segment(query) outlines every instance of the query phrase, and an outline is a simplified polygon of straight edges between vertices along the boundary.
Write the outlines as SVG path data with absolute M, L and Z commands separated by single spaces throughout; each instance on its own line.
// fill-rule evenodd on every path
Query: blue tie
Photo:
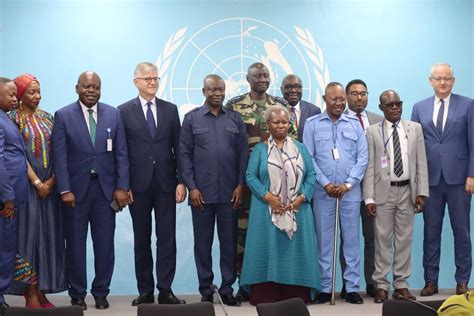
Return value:
M 156 133 L 156 126 L 155 121 L 152 110 L 151 111 L 151 106 L 153 103 L 149 101 L 149 102 L 146 103 L 147 107 L 146 117 L 148 128 L 150 132 L 152 138 L 154 138 Z
M 436 128 L 438 131 L 440 135 L 442 135 L 443 127 L 444 105 L 445 107 L 444 100 L 442 99 L 440 99 L 441 106 L 440 107 L 438 113 L 436 124 Z

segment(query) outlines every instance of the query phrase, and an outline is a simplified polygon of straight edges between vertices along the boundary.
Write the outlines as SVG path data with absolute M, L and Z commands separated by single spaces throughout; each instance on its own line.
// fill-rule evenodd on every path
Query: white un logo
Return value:
M 281 95 L 279 88 L 282 80 L 287 74 L 295 73 L 302 78 L 304 89 L 302 97 L 324 109 L 322 98 L 324 87 L 330 82 L 328 66 L 325 62 L 322 50 L 316 43 L 312 34 L 308 30 L 295 26 L 295 33 L 292 38 L 273 25 L 259 20 L 248 18 L 230 18 L 214 22 L 189 35 L 188 27 L 184 27 L 171 35 L 156 62 L 161 77 L 160 88 L 158 92 L 158 97 L 165 99 L 178 105 L 181 117 L 192 108 L 203 104 L 202 81 L 205 76 L 211 73 L 219 74 L 226 82 L 226 99 L 248 92 L 249 88 L 246 78 L 247 67 L 252 63 L 261 62 L 267 66 L 270 72 L 271 84 L 268 92 L 273 95 Z

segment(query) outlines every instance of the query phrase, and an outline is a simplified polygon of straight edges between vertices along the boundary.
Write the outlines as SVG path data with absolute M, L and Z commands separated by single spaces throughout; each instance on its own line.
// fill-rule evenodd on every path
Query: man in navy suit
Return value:
M 114 247 L 115 213 L 111 206 L 113 199 L 121 209 L 128 204 L 129 171 L 127 148 L 124 130 L 118 109 L 100 102 L 101 81 L 98 75 L 93 72 L 85 72 L 80 75 L 76 87 L 79 100 L 57 111 L 55 115 L 52 137 L 54 168 L 58 187 L 64 207 L 66 244 L 66 271 L 68 276 L 71 304 L 87 309 L 85 301 L 87 286 L 86 261 L 86 241 L 89 222 L 91 227 L 91 235 L 94 247 L 94 256 L 95 276 L 90 293 L 94 296 L 97 310 L 109 308 L 107 297 L 114 267 Z
M 294 122 L 298 132 L 298 139 L 301 143 L 306 119 L 317 114 L 321 113 L 320 108 L 313 104 L 300 99 L 302 98 L 303 87 L 301 79 L 297 75 L 291 74 L 285 77 L 282 81 L 281 88 L 281 92 L 284 98 L 284 99 L 288 101 L 290 113 L 292 114 Z
M 137 65 L 134 75 L 134 83 L 140 93 L 137 97 L 119 106 L 124 123 L 127 143 L 129 151 L 130 171 L 130 186 L 134 202 L 130 205 L 134 234 L 135 270 L 139 295 L 132 303 L 133 307 L 145 303 L 153 303 L 155 283 L 153 273 L 153 260 L 151 248 L 152 219 L 151 212 L 155 210 L 155 231 L 157 240 L 156 251 L 156 261 L 157 287 L 159 291 L 158 300 L 160 304 L 182 304 L 186 302 L 179 299 L 172 293 L 171 286 L 175 275 L 176 259 L 176 241 L 175 237 L 176 221 L 176 203 L 182 203 L 186 196 L 186 190 L 180 176 L 177 162 L 180 132 L 180 122 L 176 105 L 156 98 L 159 82 L 157 66 L 151 63 L 145 62 Z
M 6 113 L 15 108 L 17 104 L 17 100 L 16 96 L 17 90 L 14 82 L 9 79 L 0 77 L 0 237 L 0 315 L 9 307 L 4 298 L 4 294 L 8 291 L 13 279 L 17 241 L 17 226 L 16 213 L 20 204 L 28 200 L 28 187 L 27 168 L 23 140 L 16 125 L 10 119 Z
M 424 213 L 424 228 L 423 259 L 425 286 L 421 292 L 421 296 L 429 296 L 438 293 L 438 284 L 440 253 L 441 234 L 446 204 L 447 204 L 452 228 L 454 234 L 456 271 L 455 278 L 457 283 L 456 294 L 463 294 L 467 291 L 472 265 L 470 230 L 470 215 L 471 195 L 474 191 L 474 100 L 451 92 L 455 81 L 452 67 L 447 64 L 434 64 L 431 70 L 430 82 L 436 94 L 413 105 L 412 120 L 421 124 L 423 129 L 428 163 L 429 186 L 429 196 Z

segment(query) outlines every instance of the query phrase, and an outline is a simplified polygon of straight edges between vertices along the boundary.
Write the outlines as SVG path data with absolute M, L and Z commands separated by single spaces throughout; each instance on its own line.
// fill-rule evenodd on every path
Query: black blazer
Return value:
M 133 192 L 145 192 L 150 186 L 153 174 L 156 176 L 160 187 L 164 192 L 174 192 L 178 183 L 178 175 L 180 175 L 178 168 L 178 153 L 180 133 L 180 124 L 178 112 L 176 105 L 166 101 L 156 98 L 157 112 L 157 132 L 153 140 L 148 129 L 145 117 L 139 98 L 137 97 L 118 107 L 124 124 L 128 148 L 130 171 L 130 187 Z
M 317 114 L 321 113 L 321 112 L 320 108 L 313 104 L 303 100 L 300 100 L 300 106 L 301 112 L 299 121 L 298 132 L 298 140 L 302 141 L 304 127 L 306 119 Z

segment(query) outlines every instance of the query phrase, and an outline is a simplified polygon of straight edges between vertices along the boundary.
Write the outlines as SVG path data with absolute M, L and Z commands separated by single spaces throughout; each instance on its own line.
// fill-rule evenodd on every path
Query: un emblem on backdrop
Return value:
M 215 73 L 221 76 L 226 82 L 226 99 L 248 92 L 249 88 L 246 78 L 247 67 L 251 64 L 257 62 L 262 62 L 268 67 L 271 78 L 271 84 L 268 92 L 273 95 L 280 95 L 279 88 L 282 79 L 288 74 L 293 73 L 300 76 L 304 84 L 304 98 L 324 109 L 324 104 L 322 98 L 325 86 L 330 82 L 329 68 L 325 62 L 322 50 L 316 43 L 312 34 L 309 30 L 294 26 L 295 33 L 291 37 L 273 25 L 259 20 L 248 18 L 230 18 L 214 22 L 191 34 L 186 26 L 171 34 L 156 62 L 160 73 L 161 79 L 158 97 L 168 100 L 178 105 L 181 117 L 190 110 L 203 103 L 202 88 L 202 80 L 207 74 Z

